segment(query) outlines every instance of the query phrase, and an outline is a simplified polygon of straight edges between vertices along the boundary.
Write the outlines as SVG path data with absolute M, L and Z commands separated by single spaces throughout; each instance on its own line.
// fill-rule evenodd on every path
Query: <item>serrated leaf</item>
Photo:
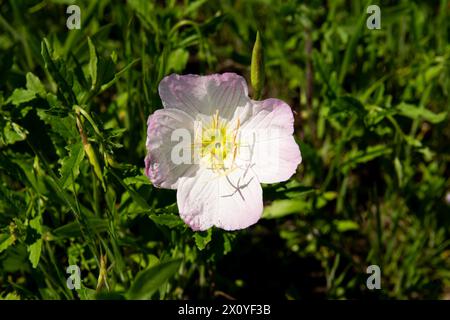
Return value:
M 43 58 L 45 64 L 45 68 L 49 71 L 52 77 L 59 87 L 59 91 L 62 95 L 66 99 L 68 104 L 67 107 L 77 104 L 77 99 L 72 87 L 67 80 L 73 75 L 72 73 L 68 74 L 67 72 L 61 72 L 60 68 L 64 71 L 66 64 L 53 58 L 48 41 L 45 37 L 41 44 L 41 54 Z M 66 76 L 67 78 L 63 77 Z
M 13 144 L 18 141 L 21 141 L 25 139 L 28 132 L 27 130 L 23 128 L 19 125 L 11 121 L 7 121 L 4 125 L 3 131 L 0 136 L 0 138 L 3 142 L 5 144 Z
M 168 261 L 159 264 L 146 270 L 140 272 L 136 277 L 133 283 L 128 291 L 126 295 L 128 299 L 137 300 L 149 299 L 155 292 L 171 278 L 172 278 L 179 269 L 182 259 L 177 259 L 175 260 Z
M 69 140 L 72 139 L 79 139 L 79 134 L 76 128 L 75 120 L 69 116 L 61 116 L 58 114 L 53 114 L 51 109 L 47 110 L 37 109 L 37 113 L 40 119 L 44 121 L 44 122 L 52 127 L 52 131 L 56 133 L 62 137 Z
M 83 144 L 80 142 L 66 146 L 69 151 L 69 155 L 63 159 L 60 171 L 61 177 L 60 182 L 63 188 L 67 188 L 72 182 L 72 176 L 75 181 L 80 172 L 79 167 L 84 157 L 84 153 Z
M 157 224 L 166 226 L 169 228 L 173 228 L 181 226 L 185 226 L 183 221 L 179 216 L 172 214 L 152 214 L 148 216 L 150 217 L 150 219 Z
M 23 103 L 28 102 L 36 98 L 36 93 L 33 91 L 21 88 L 18 88 L 13 91 L 12 95 L 8 98 L 7 103 L 11 103 L 15 105 L 19 105 Z
M 194 233 L 194 238 L 196 245 L 197 246 L 199 250 L 203 250 L 211 240 L 212 238 L 212 229 L 208 229 L 207 231 L 198 232 Z
M 42 97 L 45 97 L 46 93 L 45 87 L 44 87 L 39 78 L 29 71 L 26 75 L 26 86 L 28 90 Z
M 93 43 L 90 38 L 88 38 L 89 52 L 90 56 L 89 67 L 89 71 L 91 78 L 91 90 L 97 90 L 103 85 L 113 81 L 115 74 L 115 65 L 111 57 L 104 58 L 104 57 L 98 55 L 98 53 Z

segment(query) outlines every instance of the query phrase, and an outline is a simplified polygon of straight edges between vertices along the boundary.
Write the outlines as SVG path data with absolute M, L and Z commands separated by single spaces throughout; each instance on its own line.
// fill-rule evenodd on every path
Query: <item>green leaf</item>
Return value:
M 226 20 L 227 16 L 226 14 L 222 14 L 218 11 L 215 15 L 200 25 L 200 29 L 201 33 L 204 37 L 215 34 L 218 30 L 220 30 L 222 26 Z M 189 38 L 185 38 L 185 40 L 187 39 Z
M 197 246 L 199 250 L 203 250 L 210 241 L 211 241 L 212 237 L 212 230 L 211 228 L 206 231 L 199 232 L 195 232 L 194 235 L 194 239 Z
M 351 151 L 347 157 L 346 161 L 341 165 L 342 172 L 346 172 L 350 169 L 354 168 L 358 164 L 365 163 L 370 161 L 378 157 L 392 153 L 392 148 L 382 144 L 378 145 L 370 146 L 365 149 L 367 150 L 355 150 Z
M 13 144 L 18 141 L 21 141 L 25 139 L 28 133 L 28 131 L 17 124 L 11 121 L 7 121 L 3 123 L 4 127 L 2 132 L 0 132 L 0 141 L 1 141 L 5 144 Z M 2 122 L 0 119 L 0 125 L 2 125 L 3 120 Z
M 37 113 L 40 119 L 42 120 L 47 124 L 51 126 L 53 132 L 57 133 L 60 136 L 65 139 L 79 139 L 79 134 L 75 124 L 74 118 L 67 116 L 63 116 L 56 113 L 52 113 L 52 110 L 46 110 L 38 109 Z
M 200 9 L 201 6 L 205 4 L 208 0 L 198 0 L 191 2 L 184 11 L 184 15 L 186 15 L 186 16 L 193 12 L 194 12 Z
M 74 180 L 76 179 L 80 172 L 79 167 L 84 157 L 84 152 L 83 145 L 80 141 L 79 143 L 72 144 L 67 147 L 69 151 L 69 155 L 63 159 L 60 171 L 61 177 L 60 182 L 63 188 L 67 188 L 72 181 L 72 175 Z
M 183 221 L 179 216 L 172 214 L 151 214 L 149 216 L 152 221 L 160 225 L 162 225 L 166 226 L 170 228 L 180 227 L 185 225 Z
M 425 108 L 420 107 L 413 105 L 405 103 L 400 103 L 397 107 L 401 115 L 408 117 L 412 119 L 422 119 L 431 123 L 435 124 L 439 123 L 443 121 L 447 118 L 447 112 L 441 112 L 437 114 Z
M 180 48 L 171 52 L 168 59 L 167 69 L 170 73 L 170 71 L 178 73 L 182 72 L 185 68 L 188 61 L 189 56 L 189 52 L 184 49 Z
M 13 235 L 5 234 L 0 234 L 0 253 L 5 250 L 14 243 L 15 239 Z
M 130 195 L 133 199 L 138 204 L 144 209 L 151 209 L 150 205 L 147 202 L 140 194 L 128 186 L 113 170 L 109 170 L 111 173 L 124 188 L 128 191 Z
M 363 104 L 357 99 L 351 96 L 340 96 L 334 101 L 333 102 L 330 112 L 330 114 L 334 114 L 345 113 L 351 116 L 355 115 L 355 114 L 359 117 L 363 117 L 367 112 L 365 109 Z
M 342 233 L 343 232 L 357 230 L 359 229 L 359 225 L 355 222 L 351 220 L 336 220 L 338 221 L 334 221 L 334 223 L 338 231 Z
M 96 291 L 93 289 L 91 289 L 83 286 L 79 289 L 81 290 L 77 290 L 78 295 L 81 301 L 82 300 L 94 300 L 96 296 Z
M 237 235 L 238 234 L 234 233 L 222 232 L 223 242 L 223 254 L 225 255 L 232 251 L 232 244 Z
M 346 49 L 342 63 L 339 72 L 339 83 L 343 83 L 346 75 L 350 67 L 350 64 L 355 62 L 356 49 L 358 44 L 359 40 L 363 34 L 366 27 L 366 22 L 367 16 L 365 10 L 361 10 L 360 16 L 354 25 L 353 32 L 349 41 L 346 45 Z M 366 5 L 364 8 L 368 6 Z
M 62 239 L 67 238 L 76 238 L 82 236 L 80 226 L 78 222 L 74 221 L 53 230 L 52 234 L 57 237 Z M 93 232 L 98 233 L 108 230 L 108 221 L 105 219 L 93 217 L 87 218 L 87 225 L 89 225 L 89 229 Z
M 146 270 L 140 272 L 136 277 L 133 283 L 127 293 L 126 296 L 128 299 L 137 300 L 149 299 L 154 293 L 172 277 L 173 277 L 178 270 L 181 264 L 182 259 L 178 259 L 174 260 L 168 261 L 159 264 Z
M 28 102 L 36 98 L 36 92 L 30 90 L 19 88 L 14 90 L 12 94 L 7 101 L 7 103 L 11 103 L 15 105 L 19 105 L 23 103 Z
M 46 97 L 46 92 L 45 88 L 41 82 L 39 78 L 29 71 L 26 75 L 26 86 L 28 90 L 42 97 Z
M 140 176 L 128 177 L 123 179 L 124 183 L 128 185 L 139 184 L 152 185 L 152 184 L 148 177 L 144 175 L 138 175 Z
M 28 251 L 30 252 L 29 257 L 29 259 L 32 264 L 33 268 L 36 268 L 38 264 L 40 257 L 42 248 L 42 244 L 43 240 L 42 239 L 38 239 L 36 242 L 31 245 L 28 246 Z
M 262 218 L 269 219 L 280 218 L 291 214 L 305 212 L 309 210 L 309 206 L 308 203 L 300 199 L 286 199 L 282 200 L 277 200 L 273 201 L 270 205 L 265 207 Z
M 42 217 L 40 216 L 36 216 L 36 217 L 30 220 L 29 219 L 29 223 L 30 227 L 31 227 L 37 231 L 41 234 L 42 232 Z
M 0 296 L 0 300 L 21 300 L 20 296 L 15 292 L 9 292 L 11 293 L 7 293 L 6 296 Z
M 115 71 L 115 65 L 111 57 L 104 58 L 104 57 L 98 55 L 98 53 L 93 43 L 90 38 L 88 38 L 89 52 L 90 56 L 89 67 L 89 71 L 91 78 L 91 90 L 96 91 L 103 85 L 113 80 Z
M 75 104 L 77 104 L 77 99 L 75 94 L 74 94 L 72 86 L 68 83 L 66 78 L 64 78 L 65 73 L 62 73 L 59 67 L 64 67 L 66 63 L 61 63 L 55 59 L 53 59 L 49 44 L 47 39 L 45 37 L 41 44 L 41 54 L 45 63 L 45 67 L 50 73 L 52 77 L 57 84 L 61 93 L 62 93 L 65 98 L 70 105 L 66 105 L 66 107 L 70 107 Z
M 144 24 L 144 25 L 153 29 L 153 30 L 157 30 L 158 26 L 153 19 L 155 11 L 153 2 L 144 0 L 129 0 L 128 2 L 127 0 L 127 5 L 133 9 L 136 13 L 139 18 Z
M 320 77 L 325 84 L 327 89 L 327 95 L 334 98 L 336 95 L 337 90 L 338 92 L 338 87 L 337 83 L 332 81 L 332 75 L 333 75 L 330 70 L 330 65 L 326 64 L 321 54 L 315 49 L 313 51 L 312 58 L 314 67 L 317 72 L 320 76 Z
M 102 58 L 104 57 L 99 57 L 99 59 L 97 67 L 97 85 L 101 86 L 101 91 L 105 90 L 103 85 L 107 85 L 112 82 L 110 81 L 115 81 L 115 65 L 111 58 L 112 57 Z
M 135 59 L 115 74 L 113 75 L 112 79 L 105 83 L 101 85 L 100 89 L 100 93 L 106 90 L 110 87 L 124 74 L 132 67 L 140 61 L 140 59 Z M 110 70 L 112 71 L 115 69 L 111 68 Z M 109 60 L 112 62 L 112 59 Z

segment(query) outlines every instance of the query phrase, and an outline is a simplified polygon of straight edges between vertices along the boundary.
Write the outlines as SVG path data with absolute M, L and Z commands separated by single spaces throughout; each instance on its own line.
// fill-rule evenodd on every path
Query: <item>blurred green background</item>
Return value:
M 450 1 L 307 1 L 256 0 L 238 1 L 126 1 L 0 0 L 0 297 L 7 299 L 199 299 L 268 298 L 285 299 L 325 298 L 334 299 L 450 299 L 450 230 L 449 23 Z M 281 98 L 292 106 L 296 117 L 296 136 L 304 158 L 295 177 L 285 183 L 264 186 L 265 210 L 263 220 L 248 229 L 231 233 L 216 229 L 194 234 L 178 217 L 175 191 L 154 189 L 143 173 L 147 117 L 162 105 L 156 89 L 162 77 L 171 73 L 208 74 L 229 71 L 243 75 L 249 83 L 252 47 L 259 29 L 264 47 L 266 80 L 262 98 Z M 381 30 L 368 30 L 366 6 L 377 3 L 381 9 Z M 68 30 L 66 8 L 73 3 L 81 7 L 81 30 Z M 366 268 L 373 263 L 381 267 L 381 290 L 368 290 Z M 72 291 L 66 286 L 68 265 L 77 265 L 81 271 L 81 289 Z

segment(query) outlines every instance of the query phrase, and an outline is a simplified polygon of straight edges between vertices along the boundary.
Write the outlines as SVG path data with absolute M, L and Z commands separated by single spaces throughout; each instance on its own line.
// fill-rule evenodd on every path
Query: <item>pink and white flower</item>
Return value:
M 171 189 L 177 189 L 177 202 L 181 218 L 194 230 L 205 230 L 213 226 L 228 230 L 243 229 L 257 222 L 263 213 L 263 203 L 261 183 L 274 183 L 288 180 L 295 172 L 301 161 L 300 150 L 293 136 L 293 114 L 290 106 L 278 99 L 269 99 L 261 101 L 251 100 L 248 96 L 248 87 L 243 77 L 233 73 L 225 73 L 207 76 L 189 75 L 171 75 L 164 78 L 159 85 L 159 93 L 165 109 L 155 111 L 148 119 L 147 142 L 147 155 L 145 159 L 146 174 L 156 187 Z

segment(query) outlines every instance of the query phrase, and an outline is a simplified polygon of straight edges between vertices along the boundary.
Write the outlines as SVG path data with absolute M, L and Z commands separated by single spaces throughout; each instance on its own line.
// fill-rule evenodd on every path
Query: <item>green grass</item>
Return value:
M 0 298 L 45 299 L 146 298 L 162 299 L 243 297 L 292 299 L 309 298 L 450 298 L 450 206 L 444 199 L 450 188 L 450 145 L 449 108 L 450 72 L 449 17 L 449 1 L 384 1 L 381 7 L 381 30 L 366 29 L 366 1 L 311 1 L 307 4 L 282 0 L 217 1 L 77 1 L 81 8 L 81 30 L 68 30 L 66 25 L 68 1 L 0 1 Z M 171 73 L 207 74 L 230 71 L 243 75 L 250 84 L 252 50 L 257 31 L 261 34 L 265 64 L 265 83 L 261 98 L 277 97 L 288 102 L 296 113 L 296 135 L 304 160 L 290 182 L 264 186 L 265 217 L 250 229 L 228 233 L 218 229 L 195 234 L 178 218 L 175 191 L 154 188 L 143 173 L 147 117 L 162 106 L 157 90 L 160 79 Z M 366 268 L 373 263 L 381 266 L 381 290 L 366 289 Z M 68 290 L 66 267 L 75 264 L 81 268 L 81 290 Z

